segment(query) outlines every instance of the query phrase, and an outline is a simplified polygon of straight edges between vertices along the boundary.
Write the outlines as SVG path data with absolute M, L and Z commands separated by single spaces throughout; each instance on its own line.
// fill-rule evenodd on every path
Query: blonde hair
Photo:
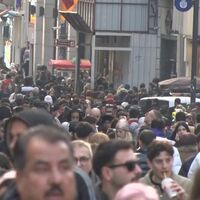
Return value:
M 72 144 L 73 149 L 75 149 L 77 147 L 84 147 L 88 149 L 91 159 L 93 156 L 93 154 L 92 149 L 90 143 L 86 142 L 82 140 L 75 140 L 71 142 Z
M 90 136 L 89 141 L 90 143 L 94 143 L 99 144 L 106 142 L 110 140 L 109 138 L 105 133 L 101 132 L 98 132 L 94 134 L 95 135 Z

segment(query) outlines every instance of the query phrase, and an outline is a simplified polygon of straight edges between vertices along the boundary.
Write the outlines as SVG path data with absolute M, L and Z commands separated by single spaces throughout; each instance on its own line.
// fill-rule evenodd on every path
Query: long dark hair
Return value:
M 181 122 L 177 122 L 174 130 L 171 138 L 173 140 L 175 140 L 177 132 L 178 132 L 178 129 L 180 126 L 184 126 L 187 131 L 190 132 L 190 131 L 189 127 L 185 121 L 179 121 Z

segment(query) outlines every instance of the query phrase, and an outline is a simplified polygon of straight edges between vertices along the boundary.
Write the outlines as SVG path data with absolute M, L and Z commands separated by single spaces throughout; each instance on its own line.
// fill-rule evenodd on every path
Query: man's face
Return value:
M 144 120 L 147 125 L 151 125 L 151 122 L 155 119 L 155 115 L 153 110 L 150 111 L 145 114 L 145 119 Z
M 94 108 L 91 110 L 91 114 L 89 114 L 97 119 L 97 121 L 99 121 L 101 116 L 101 112 L 98 108 Z
M 13 120 L 15 121 L 11 122 L 11 125 L 9 131 L 10 137 L 8 143 L 9 148 L 12 153 L 13 151 L 13 149 L 17 141 L 21 134 L 22 135 L 28 128 L 28 127 L 23 121 L 19 120 Z
M 22 200 L 74 200 L 76 191 L 74 174 L 73 171 L 72 157 L 69 148 L 65 143 L 61 141 L 54 143 L 50 143 L 38 138 L 33 138 L 29 143 L 27 147 L 26 154 L 26 165 L 22 171 L 17 172 L 17 178 L 16 180 L 19 193 Z
M 91 173 L 92 167 L 92 159 L 89 151 L 88 148 L 87 148 L 83 146 L 76 146 L 74 149 L 74 157 L 76 165 L 82 169 L 83 169 L 88 175 L 90 171 Z
M 166 174 L 167 177 L 170 177 L 172 173 L 173 157 L 169 155 L 166 151 L 164 151 L 162 152 L 151 161 L 149 161 L 150 168 L 152 169 L 154 175 L 157 180 L 161 180 L 166 177 L 165 176 L 164 174 Z
M 179 140 L 182 135 L 190 134 L 187 132 L 187 130 L 184 126 L 180 125 L 177 130 L 176 137 L 177 140 Z
M 140 177 L 142 171 L 138 164 L 136 164 L 134 168 L 132 170 L 128 170 L 126 166 L 122 166 L 113 168 L 110 169 L 112 174 L 111 177 L 110 181 L 113 186 L 118 189 L 131 182 L 137 182 Z M 113 163 L 114 165 L 123 164 L 130 161 L 137 161 L 136 155 L 134 153 L 132 149 L 127 149 L 129 150 L 122 150 L 118 151 L 116 155 Z

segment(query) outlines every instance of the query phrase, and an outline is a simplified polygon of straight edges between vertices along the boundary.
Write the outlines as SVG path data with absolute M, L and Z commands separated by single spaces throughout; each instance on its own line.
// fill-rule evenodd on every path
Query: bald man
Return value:
M 97 119 L 97 123 L 98 123 L 101 117 L 101 112 L 99 108 L 93 107 L 95 108 L 92 108 L 89 115 L 95 117 Z

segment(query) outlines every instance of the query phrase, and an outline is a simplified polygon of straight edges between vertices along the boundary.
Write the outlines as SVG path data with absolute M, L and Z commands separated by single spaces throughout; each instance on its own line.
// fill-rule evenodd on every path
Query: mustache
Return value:
M 55 185 L 51 186 L 51 187 L 45 194 L 45 196 L 48 196 L 46 197 L 57 194 L 58 195 L 63 195 L 64 194 L 62 189 L 61 189 L 59 185 Z

